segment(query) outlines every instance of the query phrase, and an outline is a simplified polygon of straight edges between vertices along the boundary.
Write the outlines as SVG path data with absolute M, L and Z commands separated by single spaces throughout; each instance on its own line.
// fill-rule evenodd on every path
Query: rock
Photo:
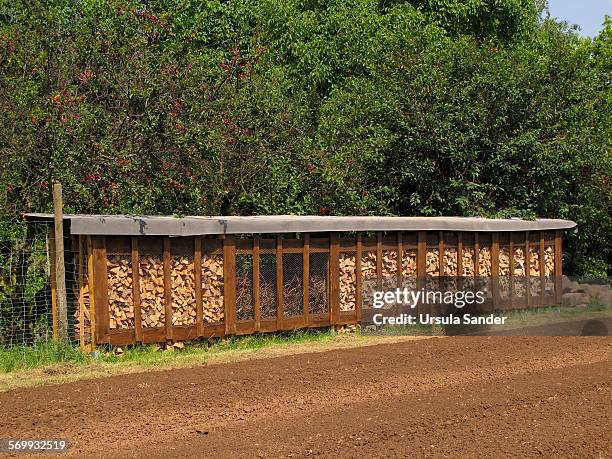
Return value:
M 590 298 L 588 294 L 584 293 L 565 293 L 562 297 L 562 305 L 565 307 L 573 307 L 582 304 L 589 303 Z

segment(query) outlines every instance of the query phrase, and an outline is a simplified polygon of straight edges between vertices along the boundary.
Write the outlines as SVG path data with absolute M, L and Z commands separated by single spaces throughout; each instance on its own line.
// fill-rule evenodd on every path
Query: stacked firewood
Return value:
M 475 255 L 475 250 L 472 248 L 462 248 L 462 271 L 461 276 L 472 277 L 475 275 L 475 265 L 474 261 Z
M 164 297 L 164 269 L 162 257 L 156 256 L 142 256 L 139 262 L 140 292 L 141 310 L 142 326 L 148 328 L 163 327 L 165 322 Z
M 517 277 L 514 282 L 514 295 L 520 297 L 525 296 L 526 292 L 526 285 L 525 281 L 526 269 L 526 261 L 525 252 L 524 248 L 518 247 L 514 249 L 514 254 L 512 263 L 513 267 L 512 271 L 513 271 L 514 276 L 518 276 Z
M 481 247 L 479 251 L 478 257 L 479 271 L 479 276 L 484 277 L 490 277 L 492 272 L 491 261 L 492 257 L 491 256 L 491 252 L 490 248 L 486 247 Z
M 107 263 L 108 295 L 108 299 L 110 318 L 110 329 L 125 329 L 134 327 L 133 283 L 131 261 L 127 256 L 121 255 L 109 255 Z
M 386 250 L 382 252 L 382 277 L 396 277 L 398 270 L 398 262 L 397 251 Z
M 202 293 L 203 313 L 204 321 L 208 323 L 217 323 L 223 321 L 224 317 L 223 275 L 223 258 L 221 254 L 215 255 L 203 254 L 201 263 L 202 269 L 201 282 L 202 280 Z
M 445 249 L 444 253 L 444 257 L 443 276 L 457 276 L 458 270 L 457 258 L 458 254 L 457 253 L 457 249 L 449 248 L 450 249 Z
M 416 250 L 412 249 L 404 250 L 402 261 L 402 276 L 407 277 L 415 277 L 417 274 L 417 255 Z
M 545 276 L 550 276 L 554 275 L 554 248 L 551 246 L 549 246 L 545 248 L 544 253 L 544 260 Z
M 84 306 L 83 311 L 83 322 L 85 343 L 91 342 L 91 328 L 90 305 L 89 287 L 87 282 L 87 278 L 85 273 L 84 284 L 82 287 L 83 303 Z M 74 315 L 73 313 L 74 323 L 74 336 L 76 340 L 80 339 L 81 318 L 80 316 L 79 293 L 78 280 L 75 281 L 73 293 L 75 300 Z
M 194 325 L 196 321 L 195 277 L 194 262 L 190 257 L 182 256 L 172 256 L 170 266 L 172 309 L 173 313 L 172 318 L 172 325 Z
M 362 278 L 365 279 L 369 278 L 373 278 L 377 276 L 377 257 L 375 252 L 365 252 L 362 257 L 361 264 L 361 268 Z
M 427 276 L 439 276 L 440 274 L 439 252 L 436 248 L 435 250 L 427 250 L 426 255 L 426 272 Z
M 341 253 L 339 260 L 339 268 L 340 280 L 339 285 L 340 307 L 340 311 L 350 311 L 355 310 L 356 304 L 356 284 L 357 280 L 356 263 L 356 257 L 354 253 Z
M 536 249 L 530 248 L 529 252 L 530 266 L 530 276 L 539 276 L 540 274 L 540 260 L 539 251 Z

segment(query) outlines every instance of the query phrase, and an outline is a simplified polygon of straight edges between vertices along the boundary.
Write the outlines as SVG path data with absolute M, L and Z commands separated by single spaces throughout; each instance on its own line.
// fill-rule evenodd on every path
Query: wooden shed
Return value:
M 408 277 L 424 284 L 455 278 L 473 281 L 485 279 L 489 289 L 487 306 L 493 311 L 560 304 L 562 267 L 562 232 L 577 226 L 573 221 L 554 219 L 523 220 L 456 217 L 334 217 L 312 216 L 196 217 L 66 215 L 64 219 L 70 312 L 74 319 L 74 336 L 83 343 L 124 345 L 138 342 L 147 343 L 306 328 L 360 323 L 362 307 L 362 285 L 368 278 L 387 279 L 400 285 Z M 27 219 L 52 222 L 51 214 L 27 214 Z

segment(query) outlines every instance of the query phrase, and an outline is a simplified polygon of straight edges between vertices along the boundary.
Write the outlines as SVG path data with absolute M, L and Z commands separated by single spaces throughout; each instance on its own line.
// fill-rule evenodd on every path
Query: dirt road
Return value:
M 41 388 L 12 391 L 0 394 L 0 437 L 63 437 L 71 439 L 70 455 L 93 457 L 278 457 L 282 456 L 371 457 L 542 457 L 611 457 L 612 406 L 610 388 L 612 377 L 612 339 L 608 337 L 453 337 L 331 351 L 222 365 L 129 375 Z

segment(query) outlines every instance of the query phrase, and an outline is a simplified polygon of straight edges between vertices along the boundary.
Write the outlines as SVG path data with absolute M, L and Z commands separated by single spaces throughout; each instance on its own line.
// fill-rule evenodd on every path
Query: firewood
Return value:
M 216 323 L 224 321 L 223 273 L 223 256 L 219 254 L 215 255 L 211 254 L 203 254 L 201 264 L 202 272 L 201 276 L 202 286 L 203 319 L 205 323 Z
M 131 258 L 127 255 L 109 255 L 107 261 L 108 300 L 110 317 L 110 329 L 128 329 L 134 327 L 134 312 L 132 282 L 132 273 Z
M 339 293 L 340 299 L 339 303 L 341 311 L 350 311 L 355 310 L 356 304 L 356 283 L 357 279 L 356 264 L 356 258 L 355 254 L 341 253 L 339 261 L 339 273 L 340 277 L 339 284 Z
M 165 323 L 165 305 L 163 281 L 164 277 L 164 269 L 162 257 L 152 256 L 142 256 L 139 263 L 141 309 L 142 325 L 145 328 L 163 327 Z
M 170 266 L 172 308 L 173 312 L 172 321 L 172 325 L 194 325 L 196 321 L 195 277 L 194 266 L 194 262 L 192 258 L 183 256 L 172 256 Z

